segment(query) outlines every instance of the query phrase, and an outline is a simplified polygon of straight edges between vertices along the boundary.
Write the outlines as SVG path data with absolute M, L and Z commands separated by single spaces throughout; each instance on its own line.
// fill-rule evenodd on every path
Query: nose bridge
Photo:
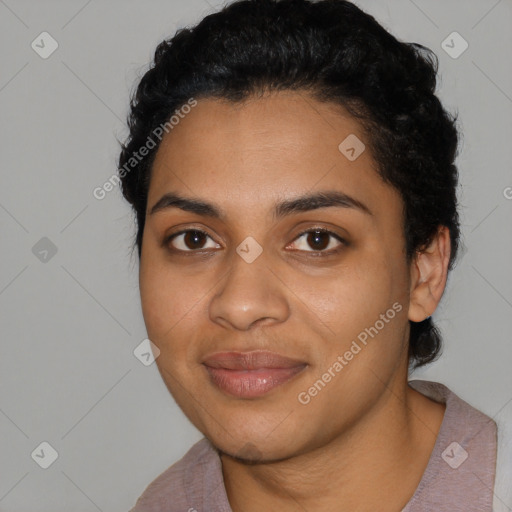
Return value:
M 265 319 L 280 322 L 285 320 L 288 314 L 288 306 L 285 295 L 279 284 L 280 283 L 270 269 L 270 257 L 261 249 L 256 257 L 253 257 L 259 252 L 253 240 L 245 239 L 233 253 L 228 263 L 230 267 L 228 272 L 222 280 L 220 288 L 211 301 L 209 307 L 211 320 L 218 323 L 228 323 L 235 329 L 246 330 L 257 321 Z

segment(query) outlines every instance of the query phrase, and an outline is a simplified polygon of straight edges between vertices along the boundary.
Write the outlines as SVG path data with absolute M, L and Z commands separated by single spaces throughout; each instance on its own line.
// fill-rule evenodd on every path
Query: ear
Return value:
M 409 307 L 408 316 L 409 320 L 416 322 L 420 322 L 432 315 L 440 301 L 446 285 L 451 247 L 449 229 L 444 226 L 440 226 L 433 240 L 427 248 L 417 252 L 411 264 L 411 281 Z

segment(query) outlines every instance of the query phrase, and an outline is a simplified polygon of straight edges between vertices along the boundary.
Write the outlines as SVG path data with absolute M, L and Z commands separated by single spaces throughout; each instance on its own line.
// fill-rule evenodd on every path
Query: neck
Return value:
M 376 406 L 363 417 L 321 448 L 296 454 L 288 459 L 258 464 L 248 464 L 224 454 L 221 457 L 226 490 L 233 512 L 249 512 L 265 510 L 294 511 L 302 509 L 310 511 L 321 510 L 325 512 L 357 511 L 361 512 L 379 510 L 383 512 L 401 510 L 411 498 L 420 481 L 435 443 L 444 413 L 444 406 L 429 399 L 409 387 L 405 379 L 387 388 Z

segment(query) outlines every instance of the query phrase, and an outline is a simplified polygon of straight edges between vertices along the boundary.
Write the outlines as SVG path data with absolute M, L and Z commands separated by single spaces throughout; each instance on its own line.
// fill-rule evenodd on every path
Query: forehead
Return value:
M 337 189 L 366 203 L 385 198 L 396 201 L 396 192 L 377 175 L 377 166 L 370 153 L 367 137 L 359 123 L 340 106 L 321 102 L 304 93 L 286 91 L 237 103 L 214 99 L 200 99 L 197 103 L 163 139 L 154 162 L 148 196 L 148 210 L 167 190 L 179 191 L 190 197 L 216 198 L 221 203 L 238 211 L 258 208 L 284 198 L 301 195 L 316 190 Z

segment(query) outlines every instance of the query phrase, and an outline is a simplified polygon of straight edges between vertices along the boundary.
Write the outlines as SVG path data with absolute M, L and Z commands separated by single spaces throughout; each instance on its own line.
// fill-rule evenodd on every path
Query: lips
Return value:
M 307 363 L 293 359 L 268 351 L 253 351 L 251 352 L 225 352 L 213 354 L 205 359 L 203 363 L 210 377 L 211 382 L 218 388 L 229 395 L 239 398 L 257 398 L 286 383 L 305 368 Z

